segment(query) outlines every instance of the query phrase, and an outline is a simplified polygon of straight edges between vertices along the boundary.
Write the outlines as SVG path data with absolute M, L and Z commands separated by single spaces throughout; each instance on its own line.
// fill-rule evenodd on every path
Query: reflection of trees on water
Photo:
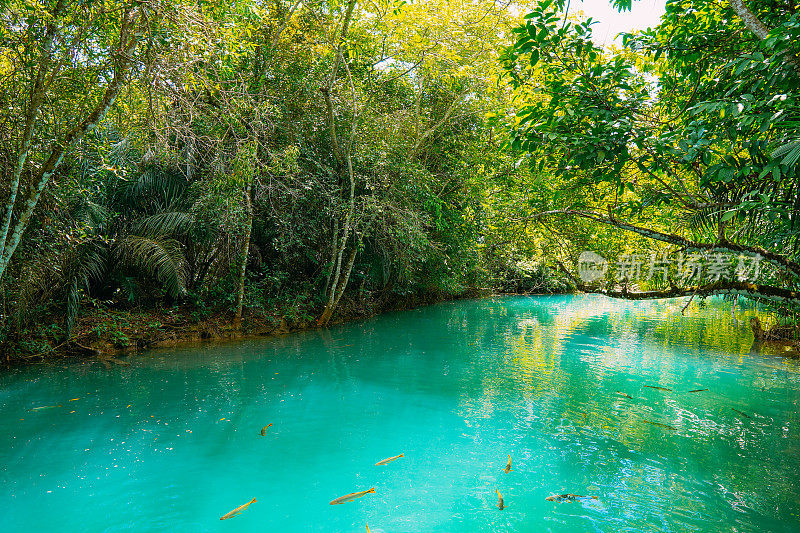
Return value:
M 642 500 L 686 498 L 679 508 L 703 507 L 698 498 L 723 498 L 734 509 L 756 506 L 755 511 L 774 515 L 775 506 L 798 506 L 791 495 L 799 488 L 793 464 L 798 450 L 797 408 L 788 411 L 783 403 L 768 407 L 758 399 L 766 394 L 783 395 L 798 401 L 797 361 L 765 359 L 751 355 L 752 335 L 747 325 L 756 310 L 739 307 L 732 318 L 731 303 L 718 299 L 690 303 L 682 314 L 686 300 L 632 303 L 587 297 L 587 305 L 572 305 L 555 296 L 527 304 L 528 313 L 520 312 L 518 305 L 505 317 L 516 321 L 516 333 L 507 337 L 504 364 L 515 383 L 505 386 L 492 376 L 486 378 L 480 401 L 473 400 L 485 413 L 510 390 L 518 391 L 527 412 L 537 412 L 538 429 L 564 448 L 563 463 L 579 463 L 593 471 L 597 464 L 607 465 L 602 482 L 636 494 L 650 494 Z M 712 485 L 700 487 L 684 486 L 695 474 L 716 471 Z M 791 473 L 769 482 L 771 494 L 764 494 L 764 471 Z M 643 459 L 654 460 L 655 481 L 644 474 Z M 752 419 L 742 419 L 732 408 L 753 409 Z M 645 423 L 644 419 L 675 426 L 674 432 Z M 642 388 L 646 383 L 674 389 L 671 393 Z M 713 390 L 692 395 L 688 390 L 708 387 Z M 633 400 L 622 397 L 617 391 L 631 393 Z

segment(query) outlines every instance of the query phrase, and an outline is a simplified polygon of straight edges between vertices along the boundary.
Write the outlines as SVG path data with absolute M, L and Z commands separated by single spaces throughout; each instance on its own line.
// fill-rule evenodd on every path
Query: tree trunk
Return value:
M 330 299 L 318 321 L 318 325 L 324 326 L 328 323 L 334 312 L 347 286 L 355 261 L 360 243 L 360 239 L 354 245 L 342 270 L 339 281 L 332 289 L 330 293 Z
M 341 32 L 336 47 L 336 54 L 331 74 L 326 85 L 319 89 L 324 98 L 327 114 L 327 121 L 332 145 L 332 149 L 339 173 L 343 172 L 342 167 L 346 165 L 346 172 L 349 183 L 349 198 L 347 212 L 338 241 L 335 233 L 333 246 L 335 257 L 332 273 L 332 277 L 326 285 L 327 301 L 322 313 L 317 321 L 318 325 L 323 326 L 327 324 L 333 313 L 349 278 L 349 269 L 353 267 L 348 259 L 343 273 L 342 266 L 343 257 L 353 226 L 353 220 L 355 212 L 355 179 L 350 151 L 351 142 L 347 142 L 343 150 L 337 137 L 335 117 L 331 95 L 331 91 L 337 78 L 339 68 L 342 61 L 341 44 L 347 35 L 356 0 L 349 0 L 346 12 L 342 24 Z M 352 254 L 357 253 L 358 243 L 356 243 Z M 356 257 L 352 255 L 353 262 Z
M 243 195 L 245 206 L 245 210 L 247 218 L 246 222 L 244 239 L 238 283 L 235 309 L 234 325 L 237 329 L 241 329 L 241 323 L 243 308 L 243 301 L 246 276 L 246 271 L 248 260 L 250 243 L 253 221 L 253 212 L 251 199 L 252 189 L 252 182 L 243 190 Z
M 338 219 L 334 217 L 333 223 L 331 245 L 331 257 L 329 261 L 330 269 L 327 275 L 325 288 L 323 292 L 327 295 L 331 282 L 333 276 L 338 252 L 339 244 L 338 234 L 339 232 L 339 223 Z

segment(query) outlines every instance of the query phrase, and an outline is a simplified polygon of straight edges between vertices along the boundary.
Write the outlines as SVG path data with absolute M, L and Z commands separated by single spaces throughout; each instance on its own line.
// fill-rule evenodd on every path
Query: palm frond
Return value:
M 180 211 L 167 211 L 144 217 L 134 222 L 131 227 L 131 233 L 138 235 L 156 238 L 164 236 L 178 236 L 187 234 L 192 228 L 195 222 L 195 218 L 193 214 Z
M 176 298 L 185 295 L 185 262 L 180 243 L 173 239 L 153 238 L 135 235 L 129 235 L 118 241 L 114 251 L 114 257 L 122 267 L 128 266 L 138 269 L 147 275 L 152 276 L 162 284 L 169 294 Z
M 789 166 L 795 165 L 800 159 L 800 139 L 795 139 L 797 140 L 790 141 L 782 145 L 772 152 L 772 157 L 776 159 L 783 157 L 781 164 Z
M 164 168 L 150 165 L 145 167 L 137 177 L 126 184 L 121 200 L 128 206 L 149 213 L 166 210 L 172 210 L 177 206 L 182 204 L 189 184 L 185 178 L 177 173 L 168 170 Z
M 66 283 L 66 324 L 67 334 L 71 333 L 79 310 L 81 290 L 89 291 L 91 281 L 97 281 L 102 280 L 106 272 L 107 263 L 106 259 L 107 255 L 104 245 L 98 241 L 89 241 L 73 249 L 73 253 L 69 254 L 63 271 L 64 279 Z
M 103 232 L 111 216 L 111 211 L 105 206 L 87 199 L 73 208 L 71 212 L 72 218 L 81 225 L 87 228 L 90 228 L 97 233 Z

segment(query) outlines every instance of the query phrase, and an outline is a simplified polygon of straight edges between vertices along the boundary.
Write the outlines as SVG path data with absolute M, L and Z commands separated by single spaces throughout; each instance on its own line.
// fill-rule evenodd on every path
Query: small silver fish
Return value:
M 361 497 L 369 493 L 375 493 L 375 487 L 370 488 L 370 489 L 363 491 L 351 493 L 341 497 L 337 498 L 330 502 L 330 505 L 334 505 L 346 503 L 352 501 L 357 498 Z
M 238 507 L 222 516 L 219 520 L 225 520 L 233 517 L 239 514 L 246 509 L 253 503 L 257 501 L 254 497 L 251 501 L 245 504 Z
M 617 391 L 617 395 L 618 394 L 624 397 L 629 399 L 633 399 L 633 397 L 626 393 L 625 392 Z
M 399 455 L 387 458 L 380 461 L 375 464 L 376 466 L 380 466 L 385 465 L 404 456 L 404 454 L 403 453 L 399 454 Z
M 751 416 L 737 409 L 733 408 L 732 409 L 733 411 L 746 418 L 752 418 Z
M 688 392 L 693 393 L 697 392 L 708 391 L 709 389 L 705 388 L 707 389 L 697 389 L 688 391 Z
M 672 391 L 672 389 L 659 386 L 656 386 L 644 385 L 644 387 L 660 390 L 667 391 Z

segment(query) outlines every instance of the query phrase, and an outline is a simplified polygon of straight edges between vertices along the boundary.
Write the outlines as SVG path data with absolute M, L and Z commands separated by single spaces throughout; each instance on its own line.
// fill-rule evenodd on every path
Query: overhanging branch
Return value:
M 610 216 L 605 216 L 591 212 L 564 209 L 542 212 L 528 217 L 535 220 L 547 216 L 560 215 L 577 216 L 615 227 L 652 239 L 681 247 L 687 251 L 720 251 L 743 254 L 751 256 L 760 256 L 766 261 L 787 271 L 800 279 L 800 264 L 793 262 L 783 256 L 756 246 L 747 246 L 725 241 L 713 243 L 699 243 L 674 234 L 665 233 L 618 220 Z
M 624 286 L 618 289 L 587 286 L 560 262 L 556 261 L 557 265 L 573 282 L 581 292 L 604 295 L 615 298 L 634 300 L 663 299 L 691 296 L 699 296 L 703 297 L 722 294 L 737 295 L 759 300 L 786 303 L 800 303 L 800 292 L 771 286 L 754 284 L 746 282 L 719 280 L 709 284 L 684 287 L 671 287 L 659 290 L 643 291 L 630 291 Z
M 660 299 L 673 298 L 689 296 L 699 296 L 703 297 L 722 294 L 737 295 L 759 300 L 783 303 L 800 303 L 800 292 L 771 286 L 753 284 L 744 282 L 721 280 L 710 284 L 686 287 L 671 287 L 663 290 L 643 291 L 629 291 L 624 288 L 620 289 L 595 289 L 584 286 L 580 287 L 582 291 L 610 296 L 615 298 L 635 300 Z

